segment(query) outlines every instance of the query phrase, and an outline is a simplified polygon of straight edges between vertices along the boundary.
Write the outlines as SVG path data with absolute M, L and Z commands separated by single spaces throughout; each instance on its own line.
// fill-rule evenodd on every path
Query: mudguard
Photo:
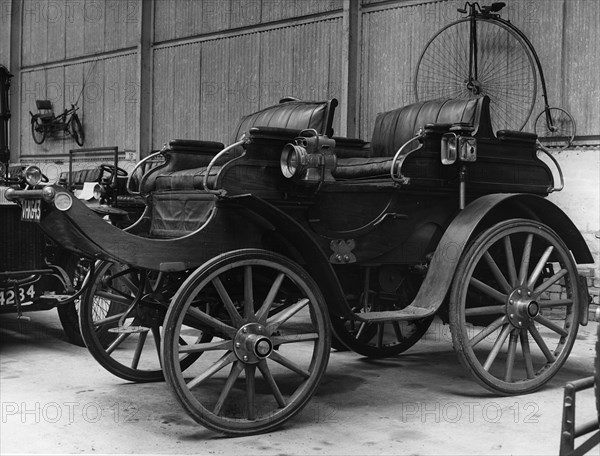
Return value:
M 333 314 L 347 318 L 353 318 L 353 314 L 347 304 L 337 276 L 325 254 L 308 231 L 286 213 L 262 199 L 250 194 L 229 197 L 232 202 L 234 201 L 240 206 L 254 213 L 271 225 L 271 230 L 277 232 L 279 238 L 288 240 L 282 252 L 297 262 L 301 263 L 318 285 L 326 300 L 329 309 Z
M 365 321 L 410 320 L 424 318 L 435 314 L 444 301 L 452 282 L 459 261 L 471 238 L 484 227 L 488 226 L 497 221 L 517 217 L 540 221 L 555 230 L 572 252 L 578 264 L 594 263 L 591 253 L 580 232 L 564 212 L 550 201 L 538 196 L 527 194 L 489 194 L 476 199 L 457 215 L 447 228 L 436 249 L 424 281 L 413 302 L 401 311 L 385 312 L 378 312 L 370 314 L 355 314 L 354 318 Z

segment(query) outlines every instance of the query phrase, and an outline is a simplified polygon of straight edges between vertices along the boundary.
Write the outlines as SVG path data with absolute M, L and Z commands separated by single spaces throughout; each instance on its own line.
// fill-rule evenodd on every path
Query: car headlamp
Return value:
M 36 186 L 41 182 L 42 178 L 42 173 L 39 167 L 31 165 L 27 167 L 24 172 L 24 177 L 27 184 L 31 186 Z
M 314 129 L 309 130 L 303 130 L 293 143 L 286 144 L 282 150 L 280 161 L 280 166 L 283 176 L 289 179 L 292 178 L 318 182 L 325 180 L 333 180 L 331 173 L 336 168 L 337 160 L 334 152 L 335 140 L 324 136 L 320 136 Z
M 59 192 L 55 194 L 54 201 L 55 206 L 58 210 L 62 211 L 66 211 L 70 209 L 72 205 L 73 201 L 71 195 L 65 192 Z
M 104 196 L 106 192 L 104 187 L 102 185 L 98 184 L 96 184 L 93 189 L 93 195 L 94 199 L 99 200 Z

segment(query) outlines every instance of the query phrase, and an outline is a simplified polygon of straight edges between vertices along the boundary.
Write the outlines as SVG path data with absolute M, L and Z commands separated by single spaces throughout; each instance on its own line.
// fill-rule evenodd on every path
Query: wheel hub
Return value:
M 512 325 L 519 328 L 527 326 L 540 312 L 540 307 L 538 303 L 534 298 L 531 291 L 526 288 L 528 287 L 518 287 L 509 294 L 506 306 L 506 315 Z
M 273 345 L 266 333 L 266 329 L 263 325 L 256 323 L 248 323 L 240 328 L 237 332 L 234 338 L 234 352 L 239 360 L 248 364 L 256 364 L 261 360 L 268 357 L 271 353 L 273 349 Z

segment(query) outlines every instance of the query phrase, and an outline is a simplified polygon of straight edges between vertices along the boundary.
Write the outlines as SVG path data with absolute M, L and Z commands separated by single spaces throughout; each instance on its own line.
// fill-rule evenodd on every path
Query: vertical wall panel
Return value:
M 46 19 L 48 4 L 48 0 L 25 0 L 23 3 L 23 34 L 22 65 L 29 65 L 46 61 L 48 45 L 47 39 L 48 29 L 48 22 Z
M 31 155 L 42 152 L 50 151 L 49 142 L 45 142 L 41 145 L 34 144 L 31 134 L 31 118 L 29 112 L 37 113 L 35 101 L 38 99 L 46 99 L 46 76 L 44 70 L 22 73 L 21 83 L 20 138 L 20 147 L 22 156 Z
M 99 2 L 96 0 L 85 0 L 84 7 L 84 21 L 83 25 L 84 29 L 84 52 L 87 54 L 91 54 L 104 51 L 105 34 L 104 25 L 105 27 L 106 4 L 103 2 Z
M 260 34 L 256 33 L 237 37 L 230 39 L 230 53 L 229 73 L 227 76 L 227 90 L 229 91 L 228 120 L 229 125 L 234 124 L 241 116 L 259 110 L 260 92 L 259 87 L 261 82 L 259 78 L 260 72 L 260 63 L 262 50 L 260 46 Z M 233 141 L 240 138 L 232 138 L 231 132 L 227 132 L 227 141 Z
M 66 4 L 66 29 L 65 33 L 66 37 L 66 57 L 71 58 L 83 55 L 84 53 L 84 2 L 80 1 Z
M 153 117 L 152 115 L 153 123 L 152 133 L 155 140 L 152 147 L 158 149 L 162 144 L 168 140 L 169 129 L 168 124 L 173 112 L 173 81 L 174 75 L 173 71 L 174 67 L 173 63 L 172 48 L 162 48 L 154 52 Z
M 575 118 L 578 134 L 585 134 L 600 135 L 600 10 L 595 0 L 582 0 L 576 2 L 572 1 L 566 2 L 567 10 L 565 17 L 566 40 L 565 53 L 568 58 L 565 67 L 564 87 L 565 93 L 563 100 L 564 106 Z
M 10 70 L 10 55 L 11 51 L 10 47 L 11 35 L 11 24 L 12 4 L 0 4 L 0 65 L 4 66 Z
M 55 0 L 47 2 L 46 11 L 44 15 L 48 25 L 47 32 L 47 44 L 48 42 L 47 59 L 50 61 L 55 61 L 64 59 L 66 54 L 65 50 L 66 16 L 66 0 Z

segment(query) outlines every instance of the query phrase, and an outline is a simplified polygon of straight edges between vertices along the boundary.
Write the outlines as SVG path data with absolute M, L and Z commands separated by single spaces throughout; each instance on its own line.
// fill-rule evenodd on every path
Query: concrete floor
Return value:
M 164 383 L 128 384 L 106 372 L 84 349 L 65 342 L 55 310 L 28 314 L 32 321 L 19 323 L 13 315 L 0 315 L 1 405 L 0 452 L 43 454 L 115 454 L 119 453 L 276 455 L 287 454 L 375 455 L 390 454 L 491 455 L 512 454 L 535 455 L 558 454 L 561 422 L 563 386 L 566 382 L 592 374 L 597 322 L 581 328 L 573 351 L 565 366 L 541 392 L 520 397 L 495 397 L 479 386 L 466 374 L 453 353 L 449 328 L 435 322 L 424 339 L 406 353 L 396 358 L 375 361 L 363 358 L 351 352 L 333 352 L 326 375 L 316 395 L 302 413 L 277 431 L 264 435 L 239 438 L 225 438 L 198 425 L 180 408 Z M 596 417 L 592 389 L 577 397 L 577 416 L 586 421 Z M 598 446 L 589 454 L 600 454 Z

